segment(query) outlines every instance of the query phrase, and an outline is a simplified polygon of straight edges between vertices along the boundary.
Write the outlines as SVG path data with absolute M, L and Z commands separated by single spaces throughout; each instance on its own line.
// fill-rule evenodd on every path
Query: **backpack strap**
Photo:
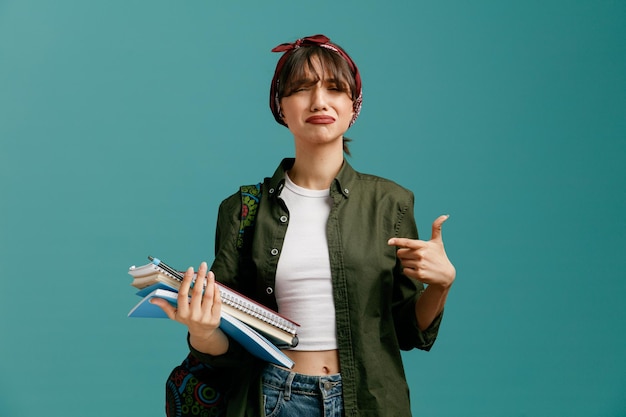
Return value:
M 254 226 L 255 221 L 258 208 L 258 205 L 262 195 L 261 182 L 253 185 L 245 185 L 240 187 L 241 205 L 240 225 L 239 232 L 237 239 L 237 249 L 242 249 L 244 246 L 244 230 Z
M 227 388 L 224 384 L 225 378 L 219 371 L 199 362 L 190 352 L 185 360 L 171 372 L 166 383 L 166 413 L 167 417 L 226 416 L 227 412 Z M 240 226 L 237 241 L 237 248 L 240 254 L 241 269 L 250 263 L 245 260 L 249 257 L 254 224 L 261 196 L 261 183 L 253 185 L 240 186 L 241 206 Z

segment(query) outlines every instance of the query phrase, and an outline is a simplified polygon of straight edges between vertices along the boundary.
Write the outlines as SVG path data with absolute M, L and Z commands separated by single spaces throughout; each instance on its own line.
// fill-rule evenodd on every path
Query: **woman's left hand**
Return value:
M 456 275 L 456 270 L 448 258 L 444 246 L 442 236 L 442 225 L 449 217 L 449 215 L 442 215 L 433 222 L 431 239 L 428 241 L 404 238 L 392 238 L 388 241 L 388 245 L 397 247 L 397 255 L 401 262 L 401 264 L 404 268 L 403 272 L 407 276 L 428 285 L 438 286 L 448 289 L 452 284 Z

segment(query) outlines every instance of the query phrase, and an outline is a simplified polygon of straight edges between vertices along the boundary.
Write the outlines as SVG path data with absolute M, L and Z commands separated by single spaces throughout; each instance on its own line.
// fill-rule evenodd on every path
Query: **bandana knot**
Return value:
M 301 38 L 292 43 L 284 43 L 279 45 L 272 49 L 272 52 L 285 52 L 293 50 L 298 48 L 302 46 L 311 46 L 315 45 L 320 46 L 325 46 L 330 42 L 330 38 L 320 34 L 307 37 Z

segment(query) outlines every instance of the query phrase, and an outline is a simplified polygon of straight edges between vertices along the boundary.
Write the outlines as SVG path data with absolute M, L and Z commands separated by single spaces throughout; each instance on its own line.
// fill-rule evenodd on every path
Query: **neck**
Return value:
M 338 152 L 336 149 L 321 149 L 317 146 L 314 153 L 300 147 L 296 147 L 296 156 L 294 165 L 289 171 L 289 176 L 292 181 L 299 186 L 309 189 L 318 190 L 328 189 L 341 168 L 344 160 L 342 147 Z

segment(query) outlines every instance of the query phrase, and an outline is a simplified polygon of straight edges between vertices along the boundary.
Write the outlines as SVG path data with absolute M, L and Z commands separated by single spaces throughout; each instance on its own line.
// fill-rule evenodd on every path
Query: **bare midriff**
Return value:
M 296 363 L 292 369 L 295 372 L 302 374 L 320 376 L 335 374 L 340 373 L 338 350 L 312 351 L 283 350 L 282 351 Z

